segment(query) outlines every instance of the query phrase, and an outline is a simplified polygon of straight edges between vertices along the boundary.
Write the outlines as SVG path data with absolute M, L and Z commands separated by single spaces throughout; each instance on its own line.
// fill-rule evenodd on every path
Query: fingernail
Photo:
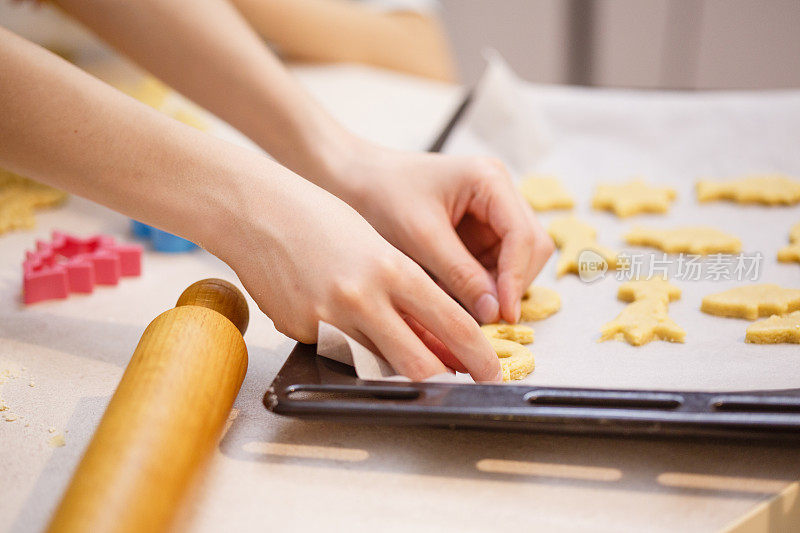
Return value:
M 491 323 L 496 321 L 499 310 L 499 304 L 497 299 L 490 293 L 483 293 L 477 301 L 475 307 L 478 320 L 482 323 Z
M 515 322 L 519 322 L 521 317 L 521 300 L 517 300 L 515 306 L 514 316 L 515 318 Z

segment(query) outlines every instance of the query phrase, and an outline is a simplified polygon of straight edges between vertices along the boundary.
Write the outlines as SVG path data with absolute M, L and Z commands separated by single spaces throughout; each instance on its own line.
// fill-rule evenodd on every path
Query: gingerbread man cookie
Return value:
M 683 253 L 703 255 L 719 253 L 726 254 L 738 253 L 741 249 L 741 241 L 736 237 L 710 227 L 696 226 L 698 227 L 682 227 L 671 229 L 664 229 L 637 227 L 625 235 L 626 242 L 631 245 L 655 247 L 667 253 Z
M 745 341 L 749 343 L 765 344 L 792 343 L 800 344 L 800 311 L 796 311 L 782 316 L 777 315 L 773 315 L 769 318 L 755 322 L 746 329 Z
M 612 321 L 604 325 L 601 331 L 601 341 L 612 339 L 624 339 L 632 345 L 639 346 L 650 342 L 655 339 L 673 342 L 684 342 L 686 332 L 668 316 L 668 308 L 669 302 L 680 298 L 681 292 L 679 288 L 660 278 L 652 278 L 647 280 L 636 280 L 623 283 L 618 290 L 618 296 L 620 300 L 632 302 Z
M 519 324 L 487 324 L 480 327 L 485 336 L 490 339 L 494 338 L 507 340 L 522 344 L 528 344 L 534 342 L 534 330 L 527 326 Z
M 672 188 L 647 185 L 643 180 L 637 179 L 626 183 L 618 184 L 602 184 L 597 187 L 592 203 L 594 209 L 611 211 L 619 217 L 626 217 L 641 213 L 666 213 L 677 194 Z
M 800 262 L 800 221 L 791 228 L 789 238 L 790 244 L 780 249 L 777 256 L 778 261 L 785 262 Z
M 489 341 L 500 360 L 503 376 L 503 381 L 509 381 L 522 379 L 532 372 L 535 367 L 534 355 L 524 346 L 518 343 L 509 340 L 494 338 L 489 338 Z
M 696 187 L 697 195 L 700 202 L 719 200 L 728 200 L 743 204 L 790 205 L 800 202 L 800 181 L 781 174 L 773 174 L 771 175 L 753 175 L 734 180 L 719 182 L 720 181 L 701 180 L 697 182 Z
M 599 245 L 596 240 L 596 230 L 573 216 L 557 218 L 549 225 L 548 232 L 560 251 L 556 266 L 556 273 L 558 278 L 567 273 L 579 273 L 580 261 L 581 254 L 589 250 L 604 260 L 610 269 L 617 268 L 617 253 L 609 248 Z
M 521 303 L 521 321 L 534 321 L 546 318 L 557 312 L 561 306 L 561 299 L 559 294 L 555 291 L 549 288 L 537 286 L 530 286 L 523 295 Z
M 537 176 L 529 176 L 520 183 L 520 190 L 522 194 L 534 210 L 540 211 L 560 209 L 569 209 L 573 208 L 574 204 L 573 198 L 566 189 L 564 189 L 559 180 L 553 177 Z
M 776 314 L 782 314 L 800 309 L 800 289 L 783 288 L 774 284 L 755 284 L 738 287 L 704 297 L 701 304 L 701 310 L 706 313 L 721 316 L 741 318 L 752 320 L 761 317 Z

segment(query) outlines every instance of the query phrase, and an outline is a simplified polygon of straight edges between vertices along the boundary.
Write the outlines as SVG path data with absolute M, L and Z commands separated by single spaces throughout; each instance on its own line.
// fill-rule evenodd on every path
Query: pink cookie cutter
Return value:
M 71 235 L 54 231 L 51 242 L 36 241 L 36 251 L 32 252 L 28 251 L 23 265 L 23 302 L 29 304 L 45 300 L 65 298 L 71 293 L 92 293 L 95 285 L 116 285 L 121 277 L 137 276 L 141 274 L 141 261 L 142 247 L 135 244 L 117 244 L 110 235 L 96 235 L 84 239 Z

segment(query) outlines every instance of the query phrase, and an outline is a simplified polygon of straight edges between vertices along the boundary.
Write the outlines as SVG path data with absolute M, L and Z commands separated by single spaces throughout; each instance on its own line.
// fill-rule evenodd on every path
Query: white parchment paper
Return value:
M 736 281 L 732 266 L 713 258 L 703 261 L 700 280 L 692 276 L 675 277 L 677 256 L 666 257 L 673 283 L 683 290 L 682 298 L 670 305 L 670 316 L 688 332 L 684 345 L 655 341 L 637 348 L 618 341 L 598 342 L 600 326 L 612 319 L 627 305 L 615 298 L 620 281 L 613 272 L 588 285 L 572 274 L 556 280 L 553 257 L 536 282 L 555 289 L 562 295 L 563 309 L 546 320 L 530 323 L 537 333 L 532 349 L 536 357 L 536 369 L 524 382 L 549 386 L 733 391 L 800 387 L 800 345 L 754 345 L 743 342 L 748 321 L 710 316 L 699 311 L 703 296 L 745 283 L 767 282 L 800 289 L 800 265 L 777 263 L 776 250 L 788 242 L 788 228 L 800 219 L 800 206 L 782 207 L 741 206 L 724 202 L 697 204 L 693 185 L 699 177 L 730 178 L 753 172 L 782 172 L 800 178 L 800 91 L 744 92 L 671 92 L 553 88 L 520 82 L 501 64 L 493 64 L 488 73 L 502 79 L 502 83 L 482 84 L 493 92 L 478 95 L 479 116 L 491 115 L 493 107 L 502 105 L 493 121 L 468 119 L 455 132 L 445 149 L 450 153 L 487 153 L 515 162 L 510 167 L 516 178 L 525 171 L 520 164 L 530 164 L 528 171 L 557 175 L 576 198 L 575 214 L 597 228 L 600 243 L 641 257 L 644 274 L 651 265 L 664 264 L 661 252 L 627 246 L 622 235 L 635 224 L 669 228 L 681 225 L 709 225 L 739 236 L 748 257 L 762 253 L 757 280 Z M 642 215 L 626 219 L 590 209 L 594 185 L 604 181 L 619 182 L 636 176 L 677 189 L 679 195 L 668 215 Z M 516 114 L 506 108 L 502 95 L 508 95 L 519 107 Z M 564 212 L 549 212 L 538 215 L 545 225 Z M 529 157 L 519 157 L 521 146 L 529 145 Z M 519 120 L 532 122 L 530 129 L 517 124 Z M 518 132 L 513 141 L 507 139 L 508 132 Z

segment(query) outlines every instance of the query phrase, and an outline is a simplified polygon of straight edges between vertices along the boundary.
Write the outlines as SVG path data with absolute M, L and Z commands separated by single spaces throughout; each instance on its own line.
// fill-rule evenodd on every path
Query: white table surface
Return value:
M 495 432 L 351 425 L 301 421 L 273 415 L 260 404 L 263 395 L 294 343 L 277 332 L 251 302 L 251 321 L 246 337 L 251 362 L 228 429 L 196 494 L 189 501 L 186 526 L 191 531 L 262 531 L 268 529 L 373 531 L 377 530 L 432 531 L 540 530 L 545 531 L 713 531 L 736 526 L 758 530 L 779 526 L 799 514 L 796 481 L 800 476 L 800 451 L 796 447 L 707 441 L 635 440 L 535 435 Z M 88 295 L 26 307 L 20 304 L 20 264 L 25 250 L 55 228 L 83 235 L 101 231 L 127 240 L 127 218 L 74 196 L 62 209 L 41 213 L 36 229 L 0 236 L 0 373 L 7 369 L 19 375 L 0 386 L 0 395 L 20 420 L 0 423 L 0 531 L 38 531 L 44 527 L 85 448 L 145 326 L 159 313 L 172 306 L 183 288 L 200 278 L 215 276 L 238 282 L 229 267 L 204 252 L 173 256 L 146 252 L 143 275 Z M 359 133 L 393 146 L 420 149 L 427 145 L 460 99 L 460 89 L 361 68 L 345 66 L 295 69 L 302 82 L 340 119 Z M 50 426 L 67 433 L 65 447 L 50 447 Z

